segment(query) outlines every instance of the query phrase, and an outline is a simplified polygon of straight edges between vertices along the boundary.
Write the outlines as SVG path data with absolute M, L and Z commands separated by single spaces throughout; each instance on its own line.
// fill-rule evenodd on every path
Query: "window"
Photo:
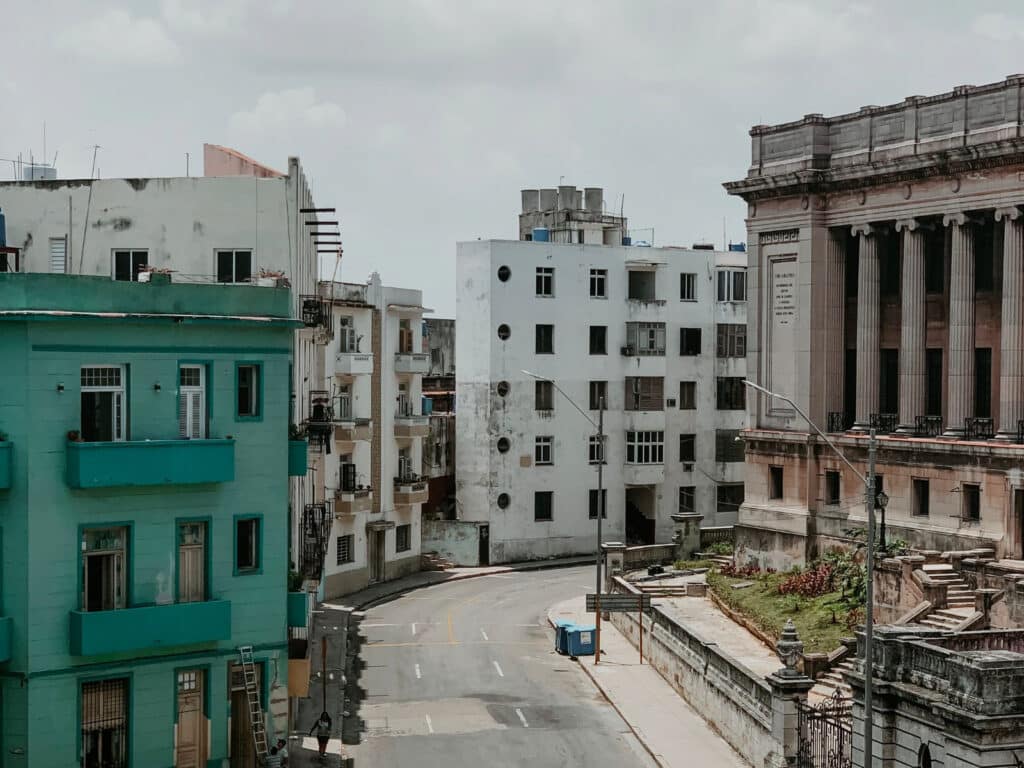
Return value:
M 352 460 L 352 454 L 344 454 L 339 457 L 339 487 L 342 492 L 352 493 L 356 491 L 357 487 L 357 466 Z
M 680 356 L 695 356 L 701 354 L 701 328 L 681 328 L 680 337 Z
M 607 354 L 607 326 L 596 326 L 592 325 L 589 329 L 589 350 L 591 355 L 603 355 Z
M 216 255 L 217 281 L 221 283 L 235 283 L 250 282 L 252 275 L 252 250 L 217 250 Z
M 602 519 L 607 519 L 607 489 L 601 489 L 600 493 L 597 489 L 589 489 L 589 518 L 593 520 L 597 520 L 599 506 L 600 504 L 601 515 Z
M 717 358 L 744 358 L 746 354 L 746 342 L 747 328 L 745 324 L 717 324 L 716 329 L 717 334 L 716 353 Z
M 721 484 L 717 486 L 717 502 L 716 511 L 720 513 L 737 513 L 744 500 L 744 486 L 741 482 L 740 484 Z
M 138 275 L 142 268 L 148 265 L 148 250 L 115 250 L 113 254 L 114 262 L 114 279 L 118 281 L 138 281 Z
M 696 382 L 691 381 L 680 382 L 679 406 L 680 410 L 696 410 Z
M 410 551 L 411 547 L 411 524 L 405 524 L 401 525 L 397 525 L 395 529 L 395 551 L 398 553 Z
M 720 410 L 745 410 L 745 387 L 743 377 L 717 377 L 716 382 L 717 389 L 716 408 Z
M 963 483 L 961 486 L 962 496 L 962 519 L 966 521 L 980 521 L 980 485 L 976 484 Z
M 118 610 L 127 606 L 126 587 L 128 527 L 108 528 L 83 528 L 81 545 L 82 557 L 82 581 L 81 610 L 87 612 Z
M 590 269 L 590 297 L 595 298 L 607 298 L 607 269 Z
M 80 722 L 81 768 L 124 768 L 129 765 L 128 733 L 128 678 L 85 682 L 81 683 Z
M 608 405 L 607 394 L 607 381 L 589 381 L 589 406 L 590 410 L 599 410 L 601 406 L 601 401 L 604 400 L 604 406 L 607 410 Z
M 642 301 L 655 301 L 655 273 L 652 271 L 629 270 L 628 275 L 628 299 Z
M 497 273 L 498 279 L 502 282 L 507 282 L 511 275 L 511 270 L 507 265 L 503 265 L 498 268 Z M 527 239 L 532 239 L 532 237 L 528 235 Z
M 628 411 L 664 411 L 663 377 L 625 377 L 624 381 L 625 387 L 625 404 L 624 409 Z
M 549 411 L 553 410 L 554 396 L 554 390 L 553 383 L 549 381 L 535 381 L 535 410 L 542 411 Z
M 260 518 L 240 518 L 235 521 L 235 572 L 256 572 L 261 568 L 260 547 Z
M 717 271 L 717 301 L 722 302 L 730 301 L 739 302 L 746 302 L 746 269 L 722 269 Z
M 339 344 L 339 352 L 344 353 L 353 353 L 358 352 L 358 340 L 356 336 L 354 318 L 353 316 L 348 315 L 339 317 L 339 332 L 338 336 Z
M 258 418 L 260 414 L 260 364 L 242 364 L 237 366 L 236 374 L 237 394 L 237 417 L 242 418 Z
M 205 522 L 191 521 L 178 524 L 178 602 L 199 602 L 207 599 L 206 563 L 207 559 L 207 526 Z
M 603 449 L 599 435 L 593 435 L 588 437 L 588 463 L 594 465 L 601 463 L 607 463 L 604 457 Z
M 682 486 L 679 490 L 678 512 L 681 514 L 695 512 L 695 486 Z
M 535 463 L 538 465 L 548 465 L 553 464 L 553 436 L 537 436 L 535 439 Z
M 66 273 L 67 269 L 67 238 L 63 237 L 49 239 L 50 269 L 50 273 Z
M 499 339 L 503 340 L 507 340 L 510 336 L 510 327 L 506 324 L 503 323 L 498 326 L 497 332 Z
M 535 521 L 551 521 L 553 518 L 553 491 L 538 491 L 534 493 L 534 517 Z
M 918 479 L 914 478 L 912 482 L 913 488 L 912 511 L 912 516 L 928 516 L 930 511 L 929 507 L 930 499 L 930 494 L 929 481 L 926 479 Z
M 680 300 L 685 301 L 697 301 L 696 288 L 696 273 L 680 273 Z
M 554 326 L 549 324 L 537 324 L 535 327 L 535 354 L 554 354 L 553 344 Z
M 124 405 L 125 366 L 86 366 L 81 368 L 81 393 L 80 398 L 81 420 L 81 439 L 86 442 L 114 442 L 126 440 L 125 422 L 127 416 Z
M 182 365 L 179 369 L 179 407 L 178 411 L 179 419 L 179 435 L 184 438 L 191 439 L 206 439 L 207 424 L 205 374 L 205 366 L 199 365 Z
M 739 430 L 716 430 L 715 436 L 716 440 L 715 460 L 719 462 L 731 462 L 738 463 L 744 461 L 744 444 L 739 438 Z
M 680 462 L 695 462 L 695 446 L 696 434 L 681 434 L 679 442 L 680 448 Z
M 776 466 L 769 466 L 769 499 L 782 499 L 784 491 L 783 480 L 783 468 Z
M 664 431 L 627 431 L 626 435 L 627 451 L 626 464 L 663 464 Z
M 665 355 L 665 323 L 628 322 L 627 327 L 627 339 L 628 355 Z
M 415 482 L 416 478 L 413 472 L 412 455 L 409 447 L 399 449 L 398 456 L 398 474 L 400 482 L 407 483 Z
M 538 267 L 536 270 L 536 295 L 539 297 L 550 297 L 554 296 L 554 268 L 544 267 Z
M 840 503 L 841 483 L 841 472 L 834 470 L 827 470 L 825 473 L 825 504 L 830 505 L 837 505 Z
M 398 336 L 398 353 L 403 354 L 412 354 L 414 349 L 412 325 L 409 318 L 399 319 Z

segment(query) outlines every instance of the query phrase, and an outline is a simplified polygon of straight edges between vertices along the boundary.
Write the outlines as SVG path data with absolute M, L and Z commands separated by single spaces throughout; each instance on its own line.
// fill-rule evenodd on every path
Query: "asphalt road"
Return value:
M 550 605 L 593 589 L 593 572 L 589 567 L 486 576 L 423 589 L 368 610 L 363 626 L 367 641 L 362 654 L 367 666 L 362 679 L 369 695 L 361 713 L 368 727 L 362 744 L 350 749 L 357 766 L 377 768 L 466 768 L 582 766 L 655 766 L 653 762 L 612 707 L 604 699 L 576 663 L 555 653 L 545 613 Z

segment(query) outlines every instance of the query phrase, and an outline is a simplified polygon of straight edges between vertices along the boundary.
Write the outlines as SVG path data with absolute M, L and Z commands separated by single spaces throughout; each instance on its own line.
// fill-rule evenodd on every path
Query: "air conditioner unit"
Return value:
M 667 407 L 672 408 L 676 407 L 676 399 L 672 398 L 668 398 L 670 399 L 667 399 Z
M 694 468 L 694 464 L 689 462 L 684 462 L 682 465 L 682 470 L 685 472 L 692 472 Z
M 635 353 L 633 345 L 627 345 L 622 347 L 621 348 L 621 354 L 624 356 L 633 356 Z

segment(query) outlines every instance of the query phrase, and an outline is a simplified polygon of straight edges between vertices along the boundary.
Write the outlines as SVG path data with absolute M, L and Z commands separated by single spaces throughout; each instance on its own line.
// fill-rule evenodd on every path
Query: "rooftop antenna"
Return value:
M 726 240 L 727 235 L 726 232 L 726 217 L 723 216 L 723 251 L 728 251 L 728 244 Z
M 101 146 L 97 144 L 93 144 L 93 149 L 92 168 L 90 174 L 90 179 L 96 178 L 96 165 L 97 153 Z
M 185 152 L 186 166 L 186 177 L 190 177 L 189 169 L 190 152 Z
M 47 156 L 46 135 L 46 123 L 44 119 L 42 127 L 43 151 L 43 161 L 44 165 Z

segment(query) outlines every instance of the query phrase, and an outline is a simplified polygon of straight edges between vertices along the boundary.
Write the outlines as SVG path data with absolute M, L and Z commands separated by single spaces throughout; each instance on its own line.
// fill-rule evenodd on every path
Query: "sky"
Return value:
M 463 240 L 516 237 L 521 189 L 569 184 L 604 187 L 608 208 L 623 206 L 636 237 L 666 245 L 745 240 L 744 204 L 725 195 L 721 183 L 744 177 L 750 158 L 749 127 L 798 119 L 808 113 L 838 114 L 950 90 L 959 84 L 985 84 L 1024 70 L 1024 6 L 1018 2 L 771 0 L 516 0 L 177 0 L 64 2 L 4 2 L 4 65 L 0 66 L 0 159 L 42 154 L 45 121 L 47 154 L 62 178 L 89 177 L 97 143 L 97 166 L 102 177 L 180 176 L 191 152 L 191 171 L 200 174 L 203 142 L 230 145 L 272 167 L 285 169 L 288 155 L 302 158 L 318 205 L 337 207 L 345 247 L 340 279 L 361 283 L 376 269 L 386 284 L 423 289 L 424 303 L 442 317 L 455 315 L 455 242 Z M 0 162 L 0 179 L 12 178 L 11 164 Z

